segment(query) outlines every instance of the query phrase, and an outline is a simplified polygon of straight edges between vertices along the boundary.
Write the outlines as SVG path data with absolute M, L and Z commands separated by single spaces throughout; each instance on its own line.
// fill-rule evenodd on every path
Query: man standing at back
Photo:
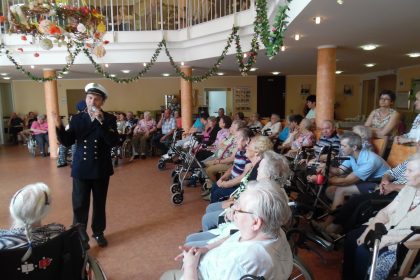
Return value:
M 103 111 L 102 107 L 107 97 L 107 92 L 105 88 L 99 84 L 95 83 L 89 83 L 85 88 L 87 109 L 85 111 L 73 116 L 68 130 L 65 130 L 59 117 L 55 117 L 55 124 L 57 128 L 57 134 L 60 141 L 64 146 L 69 147 L 76 142 L 76 150 L 73 156 L 72 170 L 71 175 L 73 179 L 72 206 L 73 204 L 73 223 L 82 225 L 83 231 L 83 242 L 88 243 L 89 238 L 86 232 L 90 203 L 91 192 L 93 197 L 92 226 L 93 237 L 100 247 L 105 247 L 108 243 L 104 236 L 104 231 L 106 227 L 106 216 L 105 212 L 109 178 L 113 173 L 113 169 L 111 157 L 111 148 L 117 144 L 118 140 L 118 134 L 116 124 L 116 119 L 113 115 Z

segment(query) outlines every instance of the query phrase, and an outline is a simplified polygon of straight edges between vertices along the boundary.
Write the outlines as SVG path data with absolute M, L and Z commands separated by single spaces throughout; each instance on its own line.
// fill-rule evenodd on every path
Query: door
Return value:
M 272 113 L 278 114 L 281 118 L 285 118 L 285 82 L 286 84 L 285 76 L 259 76 L 257 79 L 257 112 L 263 117 L 270 117 Z
M 364 80 L 363 83 L 362 107 L 361 113 L 362 117 L 362 121 L 365 121 L 369 115 L 371 111 L 375 108 L 375 93 L 376 81 L 377 80 L 374 79 L 370 80 Z
M 209 109 L 209 115 L 217 117 L 218 109 L 223 108 L 227 113 L 227 91 L 225 90 L 206 90 L 207 94 L 207 98 L 208 102 L 207 102 Z
M 67 105 L 68 113 L 69 115 L 73 115 L 77 113 L 76 105 L 82 100 L 84 100 L 86 99 L 86 95 L 84 90 L 82 89 L 70 89 L 69 91 L 68 89 L 66 93 L 67 97 Z

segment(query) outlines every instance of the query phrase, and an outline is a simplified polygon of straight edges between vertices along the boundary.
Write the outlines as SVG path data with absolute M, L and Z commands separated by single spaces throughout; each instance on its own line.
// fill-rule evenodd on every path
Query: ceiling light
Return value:
M 171 75 L 168 73 L 163 73 L 162 76 L 167 77 Z
M 143 66 L 146 67 L 147 65 L 147 63 L 143 63 Z
M 7 73 L 1 73 L 0 75 L 3 76 L 7 76 L 9 74 Z
M 254 67 L 250 69 L 251 72 L 255 72 L 258 68 L 254 68 Z
M 408 53 L 407 55 L 412 58 L 415 58 L 420 57 L 420 53 Z
M 31 65 L 30 68 L 33 69 L 36 67 L 33 65 Z
M 107 68 L 109 67 L 109 64 L 107 64 L 103 65 Z
M 116 75 L 114 74 L 109 74 L 110 77 L 116 77 Z
M 12 79 L 10 78 L 12 77 L 3 77 L 3 79 L 8 80 Z
M 372 67 L 373 67 L 377 64 L 373 63 L 369 63 L 364 65 L 369 68 Z
M 66 75 L 70 73 L 68 71 L 64 71 L 64 72 L 61 73 L 64 74 Z
M 313 19 L 315 23 L 316 24 L 320 24 L 321 22 L 321 17 L 317 16 L 319 17 L 314 17 Z
M 184 66 L 184 62 L 181 62 L 181 66 Z
M 245 59 L 247 57 L 247 53 L 244 53 L 243 56 Z
M 296 34 L 295 33 L 294 38 L 296 41 L 300 40 L 300 34 Z
M 59 79 L 64 78 L 60 75 L 58 75 L 57 78 Z
M 344 71 L 338 70 L 334 72 L 337 74 L 340 74 Z
M 217 75 L 222 76 L 225 74 L 222 72 L 218 72 Z
M 279 75 L 281 73 L 279 72 L 275 71 L 277 72 L 272 72 L 273 75 Z
M 130 70 L 122 70 L 120 71 L 126 74 L 130 73 Z
M 337 0 L 337 2 L 340 6 L 341 5 L 345 2 L 342 0 Z
M 284 52 L 286 49 L 286 48 L 283 44 L 280 49 L 280 50 Z
M 373 44 L 369 44 L 361 46 L 362 49 L 368 51 L 376 49 L 378 46 L 379 45 Z

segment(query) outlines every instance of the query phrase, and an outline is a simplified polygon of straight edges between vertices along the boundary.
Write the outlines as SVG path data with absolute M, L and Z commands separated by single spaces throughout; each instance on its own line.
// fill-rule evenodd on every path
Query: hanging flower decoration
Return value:
M 251 48 L 247 51 L 243 52 L 238 32 L 239 28 L 234 26 L 231 33 L 221 54 L 211 68 L 203 75 L 187 76 L 181 71 L 180 67 L 170 53 L 165 40 L 160 41 L 149 63 L 135 76 L 128 78 L 119 78 L 112 75 L 96 62 L 92 54 L 98 57 L 103 57 L 106 53 L 104 46 L 110 42 L 102 39 L 106 29 L 103 16 L 95 10 L 86 6 L 82 7 L 63 6 L 62 4 L 47 3 L 39 4 L 31 2 L 27 5 L 18 4 L 10 7 L 11 17 L 10 21 L 12 33 L 22 33 L 21 40 L 26 41 L 28 35 L 33 35 L 32 43 L 38 41 L 41 48 L 47 50 L 52 48 L 55 42 L 60 48 L 64 43 L 67 48 L 66 65 L 59 71 L 58 75 L 70 69 L 79 53 L 83 52 L 95 68 L 95 72 L 116 83 L 131 83 L 143 77 L 154 65 L 163 48 L 177 75 L 183 79 L 192 82 L 200 82 L 216 75 L 232 44 L 235 43 L 236 47 L 235 51 L 239 70 L 245 77 L 256 62 L 260 40 L 266 48 L 266 55 L 271 59 L 276 55 L 283 44 L 284 37 L 288 22 L 286 21 L 287 17 L 288 5 L 291 0 L 286 0 L 286 5 L 278 6 L 276 15 L 272 28 L 267 17 L 267 5 L 266 0 L 256 0 L 256 7 L 257 13 L 254 23 L 254 35 L 251 42 Z M 4 44 L 0 44 L 0 55 L 4 49 L 5 56 L 25 75 L 36 82 L 44 82 L 57 80 L 58 76 L 44 78 L 35 76 L 21 65 L 13 58 L 12 53 Z M 34 56 L 39 58 L 40 54 L 37 51 Z M 18 52 L 23 52 L 23 48 L 18 48 Z
M 103 47 L 102 39 L 106 29 L 104 21 L 104 16 L 97 11 L 86 6 L 80 7 L 68 6 L 61 3 L 48 3 L 30 2 L 27 4 L 17 4 L 10 7 L 10 33 L 22 33 L 21 40 L 26 41 L 28 35 L 32 35 L 35 43 L 39 43 L 40 47 L 47 50 L 53 48 L 53 43 L 57 43 L 59 47 L 63 44 L 69 43 L 72 47 L 75 43 L 90 44 L 92 47 L 92 52 L 102 56 L 106 53 Z

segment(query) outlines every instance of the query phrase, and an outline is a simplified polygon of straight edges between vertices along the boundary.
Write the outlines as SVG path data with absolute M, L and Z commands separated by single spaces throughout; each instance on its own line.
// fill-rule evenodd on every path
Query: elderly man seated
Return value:
M 374 190 L 381 178 L 389 168 L 388 164 L 383 159 L 373 152 L 362 148 L 362 140 L 360 136 L 352 132 L 345 132 L 341 139 L 341 151 L 343 156 L 349 157 L 349 160 L 344 161 L 338 168 L 334 167 L 330 168 L 329 186 L 326 191 L 327 195 L 333 202 L 330 210 L 334 210 L 339 206 L 343 205 L 345 196 L 348 196 L 358 194 L 364 194 L 375 191 Z M 315 178 L 312 176 L 308 176 L 308 181 L 314 182 Z M 327 219 L 326 223 L 331 223 L 333 218 L 331 215 Z
M 166 109 L 162 115 L 161 118 L 156 127 L 162 131 L 160 132 L 155 133 L 153 137 L 152 138 L 152 145 L 157 148 L 161 150 L 163 154 L 167 152 L 170 143 L 172 139 L 173 134 L 177 128 L 175 119 L 171 115 L 171 110 L 167 109 Z
M 263 127 L 261 131 L 263 135 L 268 135 L 270 139 L 274 140 L 273 141 L 278 138 L 278 134 L 279 134 L 282 128 L 282 126 L 280 120 L 280 116 L 276 114 L 272 114 L 269 122 Z
M 182 253 L 176 257 L 176 260 L 183 260 L 183 270 L 171 270 L 162 275 L 161 280 L 172 279 L 211 279 L 238 279 L 247 274 L 261 276 L 265 279 L 274 279 L 279 280 L 288 279 L 291 273 L 293 264 L 293 257 L 282 227 L 290 218 L 291 214 L 286 193 L 273 181 L 265 180 L 256 182 L 251 182 L 231 209 L 233 214 L 233 220 L 239 231 L 228 237 L 202 247 L 181 247 Z

